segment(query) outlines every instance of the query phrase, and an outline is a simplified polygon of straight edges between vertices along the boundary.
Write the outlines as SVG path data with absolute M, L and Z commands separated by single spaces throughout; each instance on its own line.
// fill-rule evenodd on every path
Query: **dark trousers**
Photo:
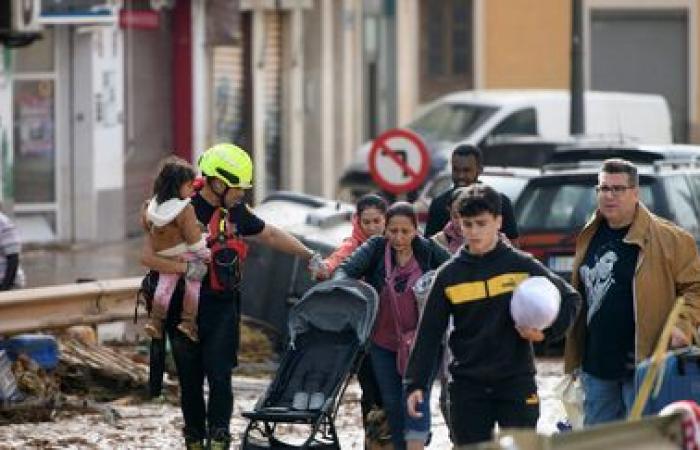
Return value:
M 375 405 L 381 408 L 383 405 L 380 394 L 379 389 L 372 365 L 371 357 L 368 353 L 363 359 L 358 371 L 357 376 L 362 392 L 361 399 L 361 410 L 364 424 L 368 413 Z
M 497 422 L 500 428 L 535 428 L 539 417 L 539 401 L 534 377 L 528 375 L 493 383 L 478 383 L 461 380 L 452 381 L 449 386 L 449 416 L 451 424 L 450 430 L 454 445 L 465 445 L 490 440 L 494 426 Z
M 238 364 L 236 359 L 239 340 L 239 317 L 238 294 L 224 297 L 210 296 L 201 299 L 198 318 L 199 342 L 194 342 L 175 328 L 168 329 L 181 390 L 181 407 L 185 423 L 184 432 L 186 438 L 196 440 L 208 437 L 216 439 L 230 439 L 229 427 L 233 406 L 233 397 L 231 380 L 233 368 Z M 205 404 L 203 385 L 206 377 L 209 388 L 209 399 Z

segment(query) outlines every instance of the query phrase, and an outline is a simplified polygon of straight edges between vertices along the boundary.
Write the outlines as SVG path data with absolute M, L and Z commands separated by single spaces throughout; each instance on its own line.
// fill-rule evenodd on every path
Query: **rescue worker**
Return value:
M 156 255 L 148 235 L 145 239 L 142 257 L 144 265 L 158 272 L 181 274 L 188 279 L 202 279 L 198 318 L 199 342 L 193 341 L 176 328 L 181 316 L 183 297 L 182 282 L 173 295 L 166 322 L 166 328 L 171 343 L 181 389 L 181 407 L 184 419 L 184 436 L 187 449 L 204 449 L 206 440 L 209 449 L 229 449 L 231 438 L 229 427 L 233 405 L 231 377 L 233 368 L 237 365 L 240 319 L 240 296 L 239 285 L 240 261 L 244 259 L 247 247 L 242 238 L 251 239 L 280 251 L 294 255 L 315 264 L 320 263 L 320 255 L 308 248 L 292 235 L 260 219 L 242 200 L 245 190 L 251 187 L 253 164 L 248 154 L 230 142 L 214 145 L 200 156 L 198 165 L 205 179 L 202 187 L 191 199 L 199 223 L 209 228 L 208 246 L 212 249 L 211 261 L 208 265 L 200 261 L 181 262 Z M 209 400 L 205 402 L 203 385 L 205 377 L 209 388 Z

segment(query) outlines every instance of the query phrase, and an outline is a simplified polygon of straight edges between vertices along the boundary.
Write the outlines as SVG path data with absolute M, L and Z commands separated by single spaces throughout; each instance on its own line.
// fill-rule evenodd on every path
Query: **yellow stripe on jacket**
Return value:
M 517 286 L 521 282 L 528 278 L 529 274 L 517 272 L 502 274 L 491 278 L 485 281 L 477 281 L 461 283 L 445 288 L 445 294 L 452 304 L 459 304 L 491 298 L 512 292 Z

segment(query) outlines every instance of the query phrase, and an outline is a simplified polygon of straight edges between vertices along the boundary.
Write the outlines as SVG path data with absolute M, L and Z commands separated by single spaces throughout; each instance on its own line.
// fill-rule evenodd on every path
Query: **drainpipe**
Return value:
M 190 162 L 192 155 L 192 108 L 193 104 L 192 97 L 192 55 L 191 0 L 178 0 L 175 4 L 173 11 L 172 37 L 173 53 L 172 69 L 173 95 L 173 140 L 174 154 Z
M 570 135 L 580 135 L 585 133 L 584 77 L 583 54 L 583 34 L 582 36 L 583 23 L 582 0 L 572 0 L 571 51 L 571 66 L 570 95 L 571 106 L 570 107 Z

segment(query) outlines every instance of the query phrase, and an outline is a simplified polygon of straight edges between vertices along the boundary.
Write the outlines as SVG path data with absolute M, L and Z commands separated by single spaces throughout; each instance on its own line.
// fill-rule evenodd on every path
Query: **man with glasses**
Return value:
M 683 295 L 688 305 L 672 334 L 671 347 L 681 347 L 691 342 L 692 330 L 700 321 L 700 262 L 694 238 L 679 227 L 652 214 L 639 200 L 639 177 L 635 165 L 623 159 L 609 159 L 603 162 L 596 188 L 598 206 L 594 216 L 585 226 L 577 238 L 572 283 L 585 299 L 581 311 L 567 337 L 565 352 L 565 372 L 580 374 L 585 394 L 584 409 L 586 426 L 626 418 L 636 394 L 633 378 L 635 364 L 650 356 L 677 296 Z

